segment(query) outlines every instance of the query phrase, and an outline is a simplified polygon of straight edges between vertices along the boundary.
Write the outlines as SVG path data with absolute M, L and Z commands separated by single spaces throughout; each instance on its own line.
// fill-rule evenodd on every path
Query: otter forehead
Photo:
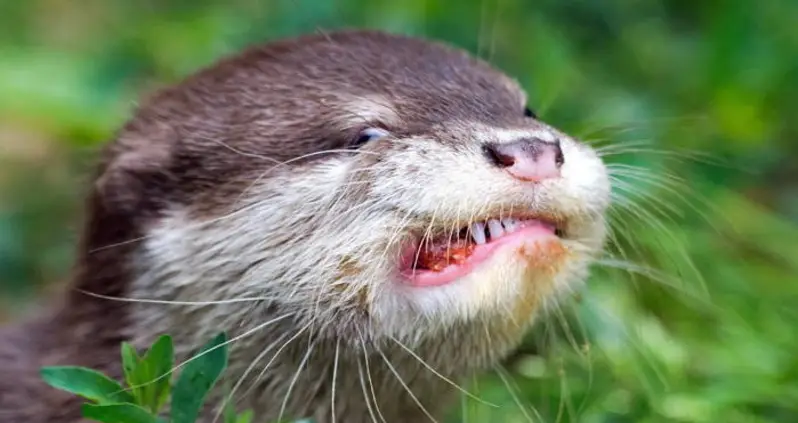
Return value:
M 349 100 L 353 96 L 371 97 L 377 94 L 391 99 L 393 108 L 407 119 L 416 118 L 422 121 L 437 121 L 448 118 L 466 117 L 473 120 L 498 121 L 507 116 L 516 116 L 519 107 L 523 107 L 525 95 L 516 82 L 462 50 L 439 43 L 379 32 L 353 31 L 303 37 L 271 44 L 252 51 L 241 58 L 275 84 L 284 84 L 289 90 L 314 92 L 298 100 L 317 100 L 323 105 L 347 106 L 347 101 L 342 104 L 336 100 Z
M 424 126 L 451 119 L 464 119 L 502 126 L 515 121 L 526 100 L 525 93 L 515 81 L 464 51 L 444 44 L 378 32 L 350 31 L 301 37 L 258 46 L 228 59 L 193 77 L 183 85 L 178 101 L 230 109 L 228 118 L 233 123 L 251 122 L 256 118 L 296 130 L 299 123 L 306 125 L 309 120 L 336 122 L 373 109 L 369 105 L 396 113 L 407 126 Z
M 257 46 L 221 61 L 148 98 L 107 151 L 103 172 L 97 188 L 109 195 L 108 201 L 132 209 L 160 209 L 166 203 L 200 204 L 203 209 L 217 210 L 257 179 L 269 177 L 301 164 L 300 157 L 320 158 L 319 152 L 344 149 L 360 127 L 377 123 L 388 125 L 397 136 L 437 133 L 440 139 L 455 139 L 445 134 L 460 131 L 457 140 L 466 140 L 462 132 L 507 134 L 522 124 L 525 95 L 515 81 L 461 50 L 434 42 L 371 31 L 350 31 L 306 36 Z M 265 166 L 284 163 L 265 174 Z

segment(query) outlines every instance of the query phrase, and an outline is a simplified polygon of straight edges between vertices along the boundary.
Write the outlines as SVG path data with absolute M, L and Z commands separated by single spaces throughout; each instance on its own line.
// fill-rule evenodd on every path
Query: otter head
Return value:
M 254 48 L 216 64 L 147 100 L 109 149 L 95 191 L 106 221 L 89 223 L 132 228 L 103 238 L 106 246 L 90 240 L 87 248 L 113 252 L 113 243 L 126 243 L 126 281 L 125 297 L 197 304 L 191 306 L 141 305 L 133 322 L 135 335 L 167 332 L 199 342 L 222 330 L 238 333 L 261 328 L 234 344 L 234 348 L 261 351 L 268 343 L 304 332 L 322 343 L 331 341 L 353 355 L 404 347 L 452 372 L 489 366 L 517 346 L 537 312 L 560 293 L 585 279 L 591 258 L 602 250 L 610 186 L 604 164 L 590 147 L 541 121 L 527 107 L 525 93 L 513 79 L 457 49 L 411 38 L 368 31 L 355 31 L 303 37 Z

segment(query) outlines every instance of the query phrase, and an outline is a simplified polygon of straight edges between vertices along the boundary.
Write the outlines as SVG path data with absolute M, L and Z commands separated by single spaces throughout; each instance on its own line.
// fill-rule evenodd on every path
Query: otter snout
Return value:
M 509 143 L 495 144 L 487 144 L 484 148 L 489 159 L 497 166 L 504 169 L 512 176 L 522 181 L 539 182 L 543 180 L 560 177 L 560 169 L 564 162 L 564 156 L 559 141 L 549 142 L 536 138 L 526 138 Z

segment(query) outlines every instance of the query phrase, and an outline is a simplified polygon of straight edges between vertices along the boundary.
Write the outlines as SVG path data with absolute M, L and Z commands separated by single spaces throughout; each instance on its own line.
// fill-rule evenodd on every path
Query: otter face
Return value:
M 113 193 L 121 174 L 138 174 L 134 203 L 154 216 L 143 224 L 146 239 L 137 251 L 133 297 L 180 301 L 245 301 L 174 315 L 169 327 L 191 338 L 206 339 L 221 325 L 234 332 L 279 317 L 284 331 L 312 330 L 315 335 L 359 349 L 395 341 L 416 351 L 451 338 L 448 365 L 483 366 L 509 352 L 521 339 L 537 311 L 560 292 L 585 279 L 591 259 L 602 249 L 610 187 L 604 164 L 590 147 L 543 123 L 525 109 L 525 94 L 509 77 L 455 49 L 410 38 L 369 32 L 351 32 L 304 38 L 255 49 L 209 69 L 154 99 L 120 137 L 98 190 Z M 262 345 L 267 334 L 240 341 Z M 154 325 L 142 311 L 142 326 Z
M 387 283 L 374 287 L 373 314 L 382 330 L 404 339 L 413 339 L 422 328 L 437 327 L 443 332 L 452 327 L 470 322 L 485 325 L 508 336 L 518 338 L 539 309 L 561 292 L 586 279 L 588 266 L 594 255 L 600 253 L 605 236 L 604 213 L 609 201 L 609 183 L 603 163 L 590 148 L 533 118 L 523 116 L 523 107 L 519 107 L 516 124 L 493 125 L 465 120 L 448 121 L 430 128 L 429 132 L 393 141 L 388 137 L 373 143 L 384 142 L 389 153 L 367 171 L 373 182 L 367 195 L 371 203 L 387 202 L 396 220 L 390 227 L 402 227 L 400 240 L 392 243 L 398 250 L 389 266 Z M 374 255 L 364 251 L 360 262 L 370 263 Z

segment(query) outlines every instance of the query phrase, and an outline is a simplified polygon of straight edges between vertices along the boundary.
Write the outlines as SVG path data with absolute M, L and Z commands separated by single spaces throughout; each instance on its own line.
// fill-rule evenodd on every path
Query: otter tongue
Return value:
M 423 243 L 419 252 L 415 267 L 417 269 L 424 269 L 438 272 L 450 265 L 460 265 L 471 255 L 475 247 L 474 243 L 466 239 L 459 238 L 454 239 L 449 242 L 435 242 Z

